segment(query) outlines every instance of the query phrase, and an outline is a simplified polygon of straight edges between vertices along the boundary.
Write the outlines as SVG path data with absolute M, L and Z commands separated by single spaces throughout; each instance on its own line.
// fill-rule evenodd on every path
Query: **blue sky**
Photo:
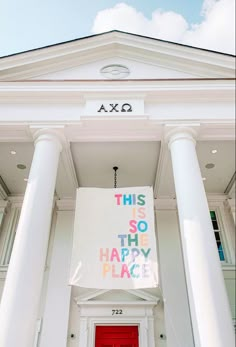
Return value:
M 77 0 L 0 0 L 0 56 L 10 55 L 15 53 L 58 43 L 110 30 L 116 29 L 191 45 L 225 52 L 233 53 L 234 47 L 234 18 L 233 14 L 234 0 L 129 0 L 125 1 L 109 0 L 89 0 L 85 1 Z

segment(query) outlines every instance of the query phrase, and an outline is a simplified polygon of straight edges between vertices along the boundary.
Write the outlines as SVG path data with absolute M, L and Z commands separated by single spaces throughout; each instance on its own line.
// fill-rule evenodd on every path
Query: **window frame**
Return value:
M 227 196 L 223 195 L 215 197 L 208 196 L 209 212 L 214 211 L 216 215 L 217 220 L 220 234 L 221 241 L 224 253 L 225 260 L 220 260 L 220 256 L 219 259 L 222 267 L 231 266 L 235 266 L 235 251 L 233 247 L 232 240 L 230 234 L 234 228 L 230 214 L 230 212 L 227 206 Z M 213 228 L 214 234 L 215 238 L 215 232 Z
M 213 230 L 217 247 L 217 249 L 219 257 L 221 264 L 226 264 L 228 263 L 228 259 L 225 242 L 224 243 L 223 230 L 222 223 L 220 220 L 220 216 L 219 209 L 217 208 L 214 209 L 212 208 L 209 209 L 211 215 L 211 212 L 214 212 L 216 217 L 216 221 L 218 226 L 218 229 L 214 229 L 212 217 L 211 219 Z M 217 243 L 216 232 L 219 234 L 220 241 L 222 246 L 222 250 L 224 259 L 223 260 L 220 258 L 220 254 Z
M 7 271 L 9 264 L 14 243 L 15 237 L 16 232 L 19 221 L 21 211 L 22 203 L 22 199 L 17 198 L 13 198 L 9 199 L 9 206 L 3 220 L 1 232 L 1 237 L 0 242 L 1 240 L 0 251 L 0 271 L 3 272 L 7 272 Z

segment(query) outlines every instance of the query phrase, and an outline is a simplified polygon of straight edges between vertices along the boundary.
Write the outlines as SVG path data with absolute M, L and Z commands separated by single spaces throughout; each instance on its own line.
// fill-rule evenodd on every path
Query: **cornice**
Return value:
M 28 126 L 24 124 L 20 124 L 19 122 L 10 123 L 8 124 L 4 122 L 2 125 L 0 121 L 0 142 L 31 142 L 32 140 L 32 135 L 29 130 Z
M 69 80 L 23 80 L 16 80 L 6 81 L 0 80 L 0 91 L 43 91 L 56 91 L 70 89 L 81 91 L 92 91 L 96 92 L 102 89 L 107 90 L 113 89 L 116 90 L 133 90 L 142 88 L 147 90 L 170 89 L 181 89 L 179 90 L 192 88 L 197 90 L 202 89 L 233 89 L 235 88 L 235 78 L 170 78 L 166 79 L 131 79 L 115 80 L 99 79 L 75 80 L 77 79 Z
M 97 306 L 95 307 L 102 306 L 111 306 L 111 307 L 115 305 L 130 307 L 138 307 L 143 306 L 148 307 L 146 306 L 154 307 L 160 300 L 161 299 L 157 299 L 157 301 L 141 301 L 137 300 L 133 301 L 96 301 L 96 300 L 84 302 L 76 301 L 77 305 L 82 306 Z
M 62 154 L 66 166 L 71 166 L 71 155 L 68 147 L 70 142 L 83 142 L 90 141 L 94 142 L 107 141 L 162 141 L 164 138 L 166 126 L 179 127 L 186 126 L 186 121 L 175 121 L 177 122 L 162 120 L 150 120 L 147 116 L 138 117 L 138 116 L 126 118 L 116 117 L 109 116 L 109 122 L 107 117 L 82 117 L 77 121 L 70 121 L 61 122 L 55 121 L 40 123 L 32 121 L 24 122 L 14 122 L 8 123 L 4 122 L 0 123 L 0 142 L 34 142 L 30 128 L 34 127 L 38 128 L 59 128 L 65 138 L 67 144 Z M 188 122 L 188 127 L 200 122 L 200 128 L 196 141 L 217 140 L 235 140 L 235 119 L 231 120 L 213 120 L 215 121 L 201 120 Z M 71 172 L 74 186 L 78 186 L 76 175 Z M 155 187 L 155 194 L 157 192 Z
M 210 79 L 206 80 L 196 79 L 186 79 L 170 80 L 124 80 L 120 81 L 97 80 L 91 81 L 87 80 L 81 81 L 22 81 L 6 82 L 0 81 L 0 104 L 25 104 L 30 105 L 39 103 L 43 105 L 53 104 L 73 104 L 83 106 L 87 100 L 117 98 L 122 99 L 126 98 L 137 99 L 143 99 L 145 103 L 159 104 L 166 102 L 170 103 L 181 102 L 190 104 L 192 102 L 202 102 L 206 103 L 215 102 L 230 102 L 234 104 L 235 100 L 235 80 L 229 79 Z
M 150 303 L 151 304 L 159 302 L 160 298 L 149 293 L 144 290 L 137 289 L 135 290 L 131 289 L 129 290 L 122 290 L 122 294 L 126 293 L 130 294 L 135 298 L 137 298 L 136 300 L 128 302 L 126 300 L 125 303 L 126 305 L 129 304 L 133 305 L 134 303 L 139 302 L 141 305 Z M 83 294 L 79 296 L 74 298 L 75 302 L 80 305 L 85 304 L 92 304 L 99 305 L 105 302 L 102 300 L 96 300 L 100 296 L 110 292 L 112 292 L 112 290 L 108 289 L 96 289 L 89 292 L 90 293 Z M 114 301 L 105 301 L 108 305 L 112 303 Z M 115 291 L 119 291 L 121 290 L 117 290 Z M 139 301 L 137 301 L 137 299 L 139 299 Z
M 198 140 L 204 141 L 205 140 L 235 140 L 235 119 L 231 119 L 233 120 L 228 122 L 223 120 L 219 121 L 205 122 L 201 121 L 201 128 L 200 128 Z
M 149 63 L 160 64 L 167 63 L 170 67 L 178 69 L 189 69 L 198 74 L 206 75 L 229 76 L 233 74 L 234 66 L 234 60 L 232 56 L 226 55 L 182 45 L 141 36 L 120 32 L 114 31 L 52 46 L 39 49 L 3 58 L 0 61 L 0 73 L 2 79 L 14 78 L 21 78 L 24 76 L 35 76 L 52 71 L 56 71 L 82 64 L 107 58 L 109 56 L 123 56 Z

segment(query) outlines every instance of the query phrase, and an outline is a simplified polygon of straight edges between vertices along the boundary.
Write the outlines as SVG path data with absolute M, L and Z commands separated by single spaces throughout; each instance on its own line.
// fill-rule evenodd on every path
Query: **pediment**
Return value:
M 82 293 L 76 297 L 75 301 L 79 304 L 89 304 L 102 303 L 106 302 L 107 303 L 111 302 L 136 303 L 156 303 L 160 300 L 158 296 L 149 293 L 143 290 L 139 290 L 92 290 L 88 292 Z
M 121 65 L 129 68 L 129 73 L 124 79 L 162 79 L 221 78 L 234 77 L 234 60 L 232 56 L 204 50 L 132 34 L 116 31 L 105 33 L 47 47 L 6 57 L 0 58 L 0 80 L 12 81 L 31 80 L 54 80 L 58 81 L 73 80 L 81 80 L 106 79 L 100 72 L 102 67 L 112 65 Z
M 151 63 L 147 61 L 143 62 L 131 59 L 127 59 L 117 56 L 115 56 L 108 59 L 102 59 L 95 62 L 84 64 L 67 69 L 37 76 L 30 79 L 50 80 L 54 80 L 58 81 L 63 80 L 82 80 L 123 79 L 168 79 L 195 78 L 200 76 L 198 75 L 178 69 L 173 67 L 171 68 L 157 64 Z M 122 71 L 127 71 L 125 77 L 122 77 Z M 102 72 L 107 69 L 107 74 Z M 115 74 L 111 74 L 113 70 Z

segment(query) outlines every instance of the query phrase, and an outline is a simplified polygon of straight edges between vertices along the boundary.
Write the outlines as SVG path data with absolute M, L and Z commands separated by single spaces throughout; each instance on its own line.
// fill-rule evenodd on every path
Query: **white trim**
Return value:
M 133 118 L 121 119 L 119 117 L 109 118 L 108 122 L 104 117 L 89 120 L 89 125 L 87 120 L 79 120 L 81 115 L 77 114 L 77 120 L 66 120 L 66 128 L 60 130 L 68 142 L 99 142 L 116 141 L 120 142 L 129 141 L 162 141 L 164 134 L 165 125 L 168 126 L 168 120 L 163 120 L 131 119 Z M 234 120 L 230 121 L 226 120 L 217 120 L 214 125 L 209 119 L 208 121 L 202 119 L 199 134 L 197 140 L 235 140 Z M 16 121 L 12 121 L 11 125 L 6 121 L 0 123 L 0 142 L 32 142 L 33 141 L 29 126 L 26 125 L 22 126 Z M 70 165 L 70 175 L 73 180 L 73 185 L 76 186 L 77 182 L 74 170 L 71 166 L 71 155 L 68 148 L 65 153 L 61 155 L 65 156 L 65 165 Z M 45 122 L 39 127 L 51 127 L 56 128 L 60 125 L 59 121 L 55 119 L 56 115 L 52 111 L 50 121 Z M 117 132 L 117 124 L 122 125 L 122 132 Z M 28 124 L 30 122 L 38 126 L 34 119 L 28 119 Z M 180 120 L 175 126 L 182 125 Z M 100 126 L 96 129 L 98 122 Z M 194 120 L 190 124 L 195 124 Z M 35 112 L 32 108 L 32 114 Z M 17 110 L 12 114 L 16 114 Z
M 15 196 L 9 197 L 9 201 L 11 205 L 11 208 L 15 208 L 17 207 L 21 208 L 23 203 L 24 196 L 22 195 L 18 195 L 20 196 Z
M 94 290 L 88 294 L 86 293 L 79 296 L 75 298 L 75 302 L 78 304 L 80 302 L 86 302 L 91 299 L 93 299 L 105 293 L 109 292 L 109 290 L 105 289 L 98 289 Z
M 75 200 L 73 199 L 64 199 L 60 200 L 56 200 L 56 206 L 58 211 L 74 211 L 75 209 Z
M 136 290 L 130 289 L 132 290 L 127 290 L 127 292 L 139 298 L 141 298 L 145 300 L 150 303 L 152 302 L 152 301 L 156 303 L 159 302 L 160 299 L 157 297 L 148 293 L 143 290 L 140 289 Z
M 168 147 L 164 141 L 162 139 L 161 143 L 159 157 L 156 174 L 155 178 L 154 189 L 153 187 L 154 194 L 154 198 L 157 198 L 159 191 L 161 180 L 163 176 L 165 173 L 166 166 L 168 161 L 169 153 Z
M 9 202 L 5 200 L 0 200 L 0 212 L 5 212 L 5 210 L 7 207 Z
M 235 199 L 233 198 L 229 199 L 227 199 L 227 202 L 229 206 L 230 210 L 236 211 L 235 210 L 236 206 L 235 201 Z
M 78 347 L 94 347 L 95 343 L 95 327 L 98 325 L 108 326 L 113 325 L 119 326 L 126 325 L 134 325 L 139 327 L 139 346 L 146 347 L 155 347 L 154 328 L 154 321 L 153 308 L 158 303 L 154 302 L 100 302 L 102 301 L 96 302 L 92 301 L 85 303 L 79 302 L 80 310 L 80 321 L 79 342 Z M 113 307 L 123 310 L 123 315 L 118 317 L 111 314 Z
M 10 104 L 21 103 L 35 104 L 42 103 L 64 103 L 71 102 L 81 106 L 85 106 L 85 101 L 97 98 L 100 93 L 100 100 L 107 99 L 113 99 L 115 94 L 117 99 L 142 99 L 146 102 L 150 101 L 155 102 L 161 98 L 162 102 L 170 102 L 177 101 L 182 102 L 186 101 L 185 95 L 187 94 L 188 98 L 188 103 L 201 100 L 206 102 L 215 101 L 234 102 L 234 90 L 235 88 L 233 80 L 214 80 L 207 81 L 205 80 L 177 79 L 175 80 L 147 80 L 124 80 L 120 80 L 118 85 L 117 81 L 103 80 L 76 80 L 72 81 L 52 80 L 32 80 L 12 81 L 6 82 L 0 81 L 0 88 L 1 104 L 12 103 Z M 87 114 L 85 108 L 82 114 Z
M 236 265 L 232 264 L 223 264 L 222 269 L 224 271 L 235 271 L 236 269 Z
M 193 73 L 197 76 L 216 76 L 223 77 L 232 76 L 234 68 L 234 61 L 232 56 L 202 49 L 192 47 L 141 36 L 117 31 L 113 31 L 63 43 L 2 58 L 0 66 L 1 78 L 6 80 L 10 78 L 18 79 L 31 77 L 65 69 L 91 62 L 119 55 L 121 57 L 132 58 L 138 61 L 145 62 L 154 65 L 166 66 L 166 60 L 171 68 L 180 71 L 184 70 Z
M 235 198 L 230 198 L 224 202 L 226 210 L 228 210 L 230 214 L 232 217 L 234 224 L 235 226 L 236 224 L 236 211 Z
M 105 302 L 103 301 L 95 301 L 94 299 L 106 293 L 112 292 L 112 290 L 108 289 L 96 289 L 94 290 L 88 294 L 87 293 L 80 295 L 74 299 L 77 304 L 82 303 L 90 304 L 89 300 L 93 299 L 92 303 L 96 303 L 98 304 L 102 302 L 103 303 Z M 115 291 L 121 292 L 125 292 L 130 294 L 137 298 L 144 300 L 147 302 L 151 302 L 155 303 L 159 302 L 160 298 L 155 296 L 140 289 L 134 289 L 136 290 L 129 289 L 131 290 L 117 290 Z
M 154 324 L 154 307 L 159 303 L 160 298 L 141 290 L 123 290 L 122 293 L 126 292 L 134 296 L 134 300 L 124 301 L 108 301 L 98 300 L 99 296 L 110 292 L 112 290 L 93 290 L 92 293 L 82 295 L 74 299 L 78 306 L 80 311 L 80 317 L 79 342 L 78 347 L 94 347 L 95 343 L 95 329 L 96 325 L 137 325 L 139 328 L 139 347 L 155 347 Z M 111 314 L 113 309 L 122 310 L 122 314 L 116 315 Z M 137 300 L 137 298 L 141 299 L 143 300 Z
M 224 254 L 225 259 L 224 261 L 220 261 L 221 265 L 222 266 L 227 265 L 225 266 L 233 264 L 234 255 L 233 246 L 230 240 L 229 233 L 229 225 L 228 225 L 224 210 L 223 200 L 221 201 L 214 201 L 210 203 L 209 204 L 209 210 L 211 211 L 215 211 L 218 224 L 219 228 L 220 238 L 222 243 Z
M 21 210 L 21 208 L 17 206 L 18 207 L 15 207 L 11 208 L 5 236 L 3 248 L 2 253 L 0 259 L 0 265 L 2 269 L 6 269 L 6 271 L 9 264 L 12 250 L 15 238 L 15 234 L 17 229 L 18 224 Z
M 0 183 L 0 198 L 3 199 L 7 199 L 8 196 L 4 189 L 2 185 Z
M 104 305 L 109 306 L 115 306 L 113 305 L 120 306 L 130 306 L 128 307 L 137 306 L 146 306 L 150 305 L 151 306 L 155 306 L 159 300 L 157 301 L 128 301 L 130 302 L 124 301 L 117 301 L 119 302 L 113 301 L 115 302 L 107 301 L 97 301 L 93 300 L 95 301 L 89 301 L 85 303 L 84 301 L 77 301 L 77 303 L 79 306 L 86 305 L 87 307 L 90 306 L 103 307 Z

